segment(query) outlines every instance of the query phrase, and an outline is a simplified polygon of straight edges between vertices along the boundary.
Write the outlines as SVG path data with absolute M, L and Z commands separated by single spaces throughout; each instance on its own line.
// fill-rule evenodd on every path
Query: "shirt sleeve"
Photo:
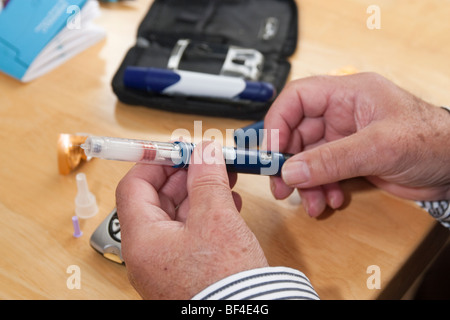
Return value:
M 444 200 L 442 201 L 418 201 L 417 203 L 424 209 L 434 218 L 438 220 L 443 226 L 450 229 L 450 200 Z
M 312 286 L 308 278 L 301 272 L 297 270 L 285 267 L 265 267 L 241 272 L 230 276 L 213 284 L 202 291 L 192 298 L 192 300 L 319 300 L 319 297 Z

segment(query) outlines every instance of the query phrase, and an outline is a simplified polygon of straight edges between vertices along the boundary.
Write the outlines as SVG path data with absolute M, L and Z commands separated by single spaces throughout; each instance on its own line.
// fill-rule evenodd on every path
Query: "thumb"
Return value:
M 308 188 L 331 183 L 355 177 L 362 176 L 377 175 L 387 164 L 380 159 L 390 159 L 386 154 L 386 150 L 382 148 L 382 144 L 387 141 L 378 136 L 377 130 L 371 130 L 368 127 L 356 133 L 338 140 L 322 144 L 314 148 L 291 157 L 282 167 L 282 177 L 284 181 L 288 186 L 300 188 Z
M 215 221 L 222 220 L 227 212 L 238 213 L 235 204 L 230 186 L 227 172 L 221 146 L 215 142 L 206 142 L 194 148 L 188 172 L 187 187 L 190 208 L 187 222 L 196 225 L 203 225 L 208 221 Z

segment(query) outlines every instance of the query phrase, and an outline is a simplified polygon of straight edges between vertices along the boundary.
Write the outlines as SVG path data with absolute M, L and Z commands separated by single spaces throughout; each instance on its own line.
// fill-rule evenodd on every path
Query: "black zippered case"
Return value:
M 291 66 L 288 59 L 296 51 L 298 36 L 298 12 L 295 0 L 155 0 L 138 28 L 136 44 L 129 50 L 112 80 L 112 87 L 119 100 L 125 104 L 145 106 L 173 112 L 243 119 L 262 119 L 273 101 L 261 102 L 231 99 L 201 98 L 192 96 L 168 95 L 131 89 L 124 85 L 124 75 L 126 67 L 131 66 L 151 67 L 192 71 L 218 75 L 234 76 L 246 79 L 271 83 L 279 94 L 288 79 Z

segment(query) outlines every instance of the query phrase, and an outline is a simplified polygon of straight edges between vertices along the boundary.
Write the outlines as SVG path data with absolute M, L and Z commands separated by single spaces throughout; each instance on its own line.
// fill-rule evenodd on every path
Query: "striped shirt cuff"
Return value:
M 441 201 L 419 201 L 417 202 L 419 206 L 420 206 L 428 212 L 432 217 L 436 219 L 445 227 L 450 229 L 450 201 L 448 200 L 445 200 Z
M 213 284 L 192 298 L 192 300 L 319 300 L 319 297 L 313 288 L 308 278 L 301 272 L 297 270 L 285 267 L 265 267 L 241 272 L 230 276 Z

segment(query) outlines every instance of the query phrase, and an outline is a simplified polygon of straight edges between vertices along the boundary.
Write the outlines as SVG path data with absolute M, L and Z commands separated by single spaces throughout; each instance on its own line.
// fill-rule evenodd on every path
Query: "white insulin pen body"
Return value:
M 176 95 L 213 98 L 237 100 L 246 100 L 260 102 L 266 102 L 271 100 L 275 95 L 276 91 L 271 83 L 266 82 L 250 81 L 235 77 L 217 75 L 181 70 L 173 70 L 130 66 L 126 68 L 124 75 L 124 85 L 129 88 L 167 95 Z
M 139 140 L 94 136 L 89 136 L 81 147 L 84 149 L 87 157 L 95 157 L 104 159 L 171 166 L 177 168 L 185 168 L 189 166 L 191 155 L 195 145 L 187 142 L 162 142 Z M 225 147 L 223 149 L 224 159 L 228 170 L 233 172 L 266 175 L 280 175 L 282 165 L 292 155 L 275 152 L 271 152 L 254 149 L 240 149 Z

